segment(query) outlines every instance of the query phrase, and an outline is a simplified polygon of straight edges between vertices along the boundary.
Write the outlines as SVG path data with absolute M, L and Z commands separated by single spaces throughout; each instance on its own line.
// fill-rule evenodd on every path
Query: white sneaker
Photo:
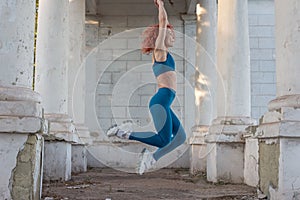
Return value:
M 107 130 L 106 135 L 109 137 L 116 136 L 119 130 L 119 126 L 118 128 L 117 124 L 116 124 L 112 126 Z
M 121 125 L 120 124 L 119 129 L 125 132 L 131 132 L 129 133 L 133 132 L 133 121 L 129 120 L 125 120 L 127 121 L 123 121 Z
M 128 121 L 122 121 L 124 122 L 120 125 L 119 126 L 116 124 L 112 126 L 108 129 L 106 133 L 108 137 L 110 137 L 114 136 L 118 137 L 122 139 L 129 139 L 129 137 L 131 133 L 133 130 L 133 124 L 131 120 L 126 120 Z
M 152 168 L 156 162 L 156 160 L 154 158 L 152 153 L 150 152 L 145 148 L 142 151 L 142 153 L 140 157 L 140 161 L 138 167 L 138 173 L 141 175 L 145 172 Z

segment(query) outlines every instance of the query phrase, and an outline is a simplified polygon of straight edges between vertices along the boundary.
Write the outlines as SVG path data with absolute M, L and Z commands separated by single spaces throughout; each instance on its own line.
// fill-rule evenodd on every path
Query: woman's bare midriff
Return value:
M 159 88 L 163 88 L 165 87 L 170 88 L 176 91 L 177 87 L 177 81 L 176 72 L 174 71 L 167 71 L 169 72 L 165 72 L 159 75 L 156 79 L 157 79 L 158 87 Z

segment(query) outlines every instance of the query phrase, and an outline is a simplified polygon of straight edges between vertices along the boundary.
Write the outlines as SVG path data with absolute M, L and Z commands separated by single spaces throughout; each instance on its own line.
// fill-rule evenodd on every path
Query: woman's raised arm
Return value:
M 168 18 L 167 13 L 164 7 L 164 2 L 161 0 L 155 0 L 155 4 L 157 5 L 158 9 L 159 30 L 158 36 L 155 43 L 154 55 L 156 60 L 159 61 L 165 61 L 167 56 L 166 48 L 165 44 L 165 40 L 167 32 Z

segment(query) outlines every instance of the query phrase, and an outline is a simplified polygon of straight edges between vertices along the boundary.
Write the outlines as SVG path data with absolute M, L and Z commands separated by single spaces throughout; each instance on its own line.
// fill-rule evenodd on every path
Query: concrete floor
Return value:
M 44 182 L 43 187 L 43 199 L 49 200 L 53 199 L 88 200 L 153 200 L 161 199 L 176 200 L 190 200 L 192 199 L 203 200 L 256 200 L 256 189 L 242 184 L 215 184 L 207 183 L 205 176 L 201 174 L 194 176 L 189 175 L 188 169 L 162 169 L 158 171 L 147 173 L 141 176 L 136 174 L 132 174 L 107 168 L 103 169 L 95 168 L 93 169 L 89 169 L 88 172 L 79 174 L 74 174 L 71 181 L 63 182 L 54 181 L 48 182 Z

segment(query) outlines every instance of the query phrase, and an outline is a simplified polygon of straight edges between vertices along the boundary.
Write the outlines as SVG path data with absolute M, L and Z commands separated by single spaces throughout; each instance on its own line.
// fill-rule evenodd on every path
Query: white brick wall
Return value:
M 275 62 L 275 52 L 274 29 L 274 0 L 249 0 L 249 26 L 250 44 L 250 48 L 251 56 L 250 54 L 251 64 L 251 96 L 252 102 L 251 114 L 253 118 L 258 119 L 267 111 L 267 105 L 269 101 L 275 98 L 276 92 Z
M 98 16 L 88 16 L 89 23 L 86 27 L 87 36 L 86 38 L 88 47 L 96 47 L 99 43 L 103 41 L 96 55 L 97 65 L 96 71 L 100 74 L 96 90 L 95 99 L 96 104 L 95 107 L 98 120 L 102 130 L 106 130 L 112 123 L 121 122 L 124 120 L 131 119 L 139 126 L 148 126 L 152 122 L 150 113 L 148 107 L 149 101 L 157 89 L 151 66 L 152 61 L 151 56 L 142 55 L 139 48 L 141 43 L 140 33 L 144 29 L 137 31 L 132 31 L 136 28 L 142 28 L 152 24 L 157 23 L 157 11 L 152 1 L 134 0 L 124 0 L 120 1 L 100 0 L 98 3 Z M 183 23 L 180 17 L 180 12 L 185 10 L 185 2 L 180 0 L 175 0 L 176 9 L 171 8 L 166 2 L 169 20 L 175 27 L 175 31 L 182 32 Z M 183 73 L 183 38 L 178 34 L 175 46 L 170 50 L 174 57 L 179 73 Z M 178 99 L 174 100 L 174 110 L 178 115 L 182 115 L 184 106 L 183 99 L 183 80 L 179 76 L 178 81 Z M 121 93 L 113 94 L 113 90 L 117 88 L 119 83 L 123 85 L 129 84 L 127 89 Z M 112 105 L 114 98 L 118 98 L 118 104 Z M 129 77 L 130 83 L 122 81 Z M 179 98 L 181 99 L 181 104 L 177 103 Z

